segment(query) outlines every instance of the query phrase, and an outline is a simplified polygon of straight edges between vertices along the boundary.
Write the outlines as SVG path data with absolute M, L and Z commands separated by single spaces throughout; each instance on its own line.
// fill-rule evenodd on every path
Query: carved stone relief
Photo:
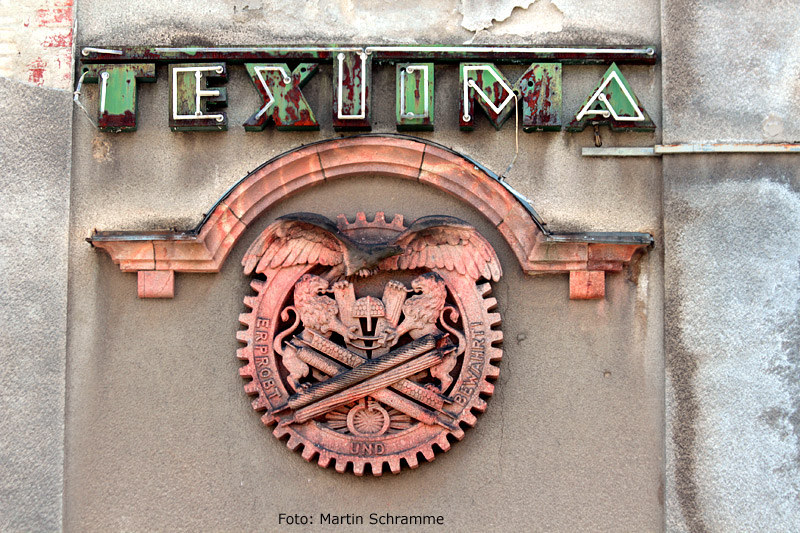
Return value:
M 418 466 L 420 453 L 427 461 L 464 436 L 464 428 L 476 424 L 475 414 L 483 411 L 499 371 L 501 332 L 489 281 L 497 281 L 503 273 L 493 248 L 475 229 L 457 218 L 442 216 L 422 217 L 406 227 L 400 214 L 388 223 L 381 212 L 370 222 L 362 212 L 351 222 L 341 214 L 337 224 L 318 214 L 300 213 L 279 218 L 256 239 L 243 258 L 244 273 L 258 277 L 250 283 L 257 295 L 245 297 L 244 304 L 252 310 L 239 318 L 246 327 L 237 336 L 246 346 L 238 350 L 238 357 L 248 362 L 239 373 L 250 380 L 244 390 L 257 397 L 252 404 L 278 438 L 288 438 L 288 447 L 323 466 L 362 475 L 367 469 L 375 475 Z

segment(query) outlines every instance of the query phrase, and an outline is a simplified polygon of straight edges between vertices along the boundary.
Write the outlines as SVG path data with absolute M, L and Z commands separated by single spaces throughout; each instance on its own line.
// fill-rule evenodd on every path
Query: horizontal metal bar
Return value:
M 149 232 L 123 231 L 97 231 L 87 238 L 87 242 L 104 242 L 133 241 L 163 241 L 192 240 L 196 239 L 197 234 L 193 231 L 177 231 L 153 231 Z
M 679 154 L 737 153 L 793 153 L 800 154 L 800 143 L 730 143 L 726 144 L 714 143 L 685 143 L 681 144 L 657 145 L 650 147 L 582 147 L 582 155 L 589 157 L 640 157 Z
M 696 144 L 682 143 L 680 144 L 656 145 L 653 150 L 658 154 L 706 153 L 800 153 L 800 144 L 784 143 L 710 143 Z
M 655 47 L 621 48 L 510 46 L 368 46 L 364 49 L 378 61 L 403 61 L 421 59 L 450 62 L 473 61 L 491 61 L 499 63 L 514 62 L 527 62 L 541 60 L 556 61 L 567 64 L 629 63 L 656 64 Z
M 587 243 L 610 244 L 644 244 L 648 245 L 653 244 L 654 240 L 652 235 L 648 233 L 632 232 L 585 232 L 581 233 L 552 233 L 547 236 L 547 242 Z
M 628 157 L 651 157 L 656 155 L 653 147 L 585 147 L 581 149 L 583 156 L 603 157 L 607 156 Z
M 413 60 L 425 60 L 445 62 L 488 61 L 499 63 L 518 63 L 547 60 L 570 64 L 603 64 L 608 63 L 655 64 L 657 57 L 654 47 L 623 48 L 619 47 L 601 48 L 591 47 L 492 46 L 347 46 L 330 45 L 326 46 L 163 47 L 121 47 L 111 48 L 85 47 L 81 49 L 82 63 L 126 63 L 149 62 L 165 63 L 181 61 L 225 61 L 235 63 L 249 61 L 310 60 L 330 63 L 338 52 L 366 52 L 377 62 L 395 62 Z

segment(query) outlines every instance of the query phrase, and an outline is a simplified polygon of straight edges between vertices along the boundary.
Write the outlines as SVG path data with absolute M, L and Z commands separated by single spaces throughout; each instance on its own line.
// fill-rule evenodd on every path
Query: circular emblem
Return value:
M 473 426 L 493 391 L 492 381 L 498 376 L 502 336 L 489 281 L 497 281 L 503 273 L 493 248 L 471 225 L 450 216 L 422 217 L 406 227 L 400 214 L 388 223 L 381 212 L 371 222 L 360 212 L 352 223 L 342 214 L 336 223 L 317 214 L 298 213 L 279 218 L 254 241 L 243 258 L 244 273 L 256 277 L 250 284 L 257 294 L 243 299 L 250 311 L 239 316 L 245 327 L 236 337 L 246 345 L 236 355 L 248 363 L 240 369 L 247 394 L 256 395 L 252 407 L 263 412 L 262 421 L 293 450 L 301 450 L 304 459 L 358 475 L 400 471 L 403 465 L 416 469 L 419 453 L 430 462 L 437 451 L 449 450 L 452 439 L 461 440 L 466 426 Z

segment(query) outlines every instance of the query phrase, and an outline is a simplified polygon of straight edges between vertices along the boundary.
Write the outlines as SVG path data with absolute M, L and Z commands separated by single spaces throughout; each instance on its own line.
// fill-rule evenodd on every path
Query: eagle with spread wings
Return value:
M 318 264 L 332 268 L 325 276 L 329 280 L 343 277 L 368 276 L 382 270 L 444 269 L 454 270 L 475 280 L 481 278 L 498 281 L 502 274 L 501 266 L 491 246 L 477 230 L 458 218 L 441 215 L 425 216 L 414 221 L 408 228 L 386 242 L 358 242 L 347 235 L 331 220 L 321 215 L 310 213 L 295 213 L 280 217 L 265 230 L 250 246 L 242 261 L 245 274 L 262 273 L 267 270 L 301 264 Z

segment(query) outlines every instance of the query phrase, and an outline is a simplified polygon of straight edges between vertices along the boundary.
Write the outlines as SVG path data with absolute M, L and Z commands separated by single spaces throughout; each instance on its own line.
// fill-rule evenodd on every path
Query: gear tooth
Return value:
M 338 459 L 338 457 L 335 461 L 335 465 L 334 466 L 336 471 L 340 473 L 344 473 L 345 472 L 347 467 L 348 461 L 344 459 Z
M 319 466 L 323 468 L 327 468 L 330 464 L 331 460 L 331 456 L 328 453 L 324 452 L 320 452 L 320 454 L 317 462 Z
M 486 366 L 485 374 L 487 378 L 495 378 L 499 377 L 499 372 L 500 372 L 499 368 L 493 365 L 490 364 Z
M 492 297 L 484 299 L 484 303 L 485 309 L 488 311 L 492 310 L 496 308 L 498 304 L 497 299 L 493 297 Z
M 250 362 L 247 364 L 239 367 L 239 373 L 241 377 L 247 377 L 255 380 L 255 368 L 254 363 Z M 249 360 L 248 356 L 245 360 Z M 237 353 L 238 356 L 238 350 Z
M 451 445 L 447 438 L 447 433 L 441 433 L 438 438 L 436 442 L 442 450 L 442 451 L 446 452 L 450 449 Z
M 481 297 L 485 297 L 492 293 L 492 289 L 491 284 L 487 282 L 485 283 L 479 284 L 476 286 L 478 291 L 481 296 Z
M 492 330 L 489 332 L 487 332 L 487 335 L 490 339 L 490 344 L 498 344 L 504 340 L 504 333 L 500 330 Z
M 295 451 L 296 451 L 301 444 L 302 444 L 299 438 L 294 434 L 292 434 L 287 442 L 287 446 L 290 450 Z
M 340 230 L 345 228 L 348 224 L 349 223 L 346 216 L 343 214 L 339 214 L 337 217 L 337 226 L 338 226 Z
M 419 467 L 418 459 L 416 453 L 410 453 L 408 454 L 403 456 L 403 457 L 406 461 L 411 469 L 415 469 Z
M 353 464 L 353 473 L 357 476 L 363 476 L 365 467 L 365 463 L 361 461 L 354 461 Z
M 284 426 L 276 426 L 273 431 L 273 435 L 279 439 L 281 439 L 289 434 L 289 429 Z M 276 421 L 276 417 L 269 412 L 262 416 L 262 420 L 266 426 Z
M 458 440 L 461 441 L 464 437 L 465 434 L 463 429 L 459 428 L 458 429 L 451 431 L 450 434 Z
M 265 282 L 257 279 L 253 279 L 250 283 L 251 288 L 260 293 L 265 285 Z
M 253 318 L 253 314 L 251 313 L 241 313 L 238 318 L 240 323 L 247 326 L 249 330 L 252 326 Z
M 499 325 L 501 322 L 501 315 L 498 313 L 487 313 L 487 318 L 489 326 L 491 327 Z
M 247 330 L 241 330 L 236 332 L 236 336 L 237 340 L 248 345 L 250 332 Z
M 489 361 L 494 362 L 498 362 L 502 359 L 503 355 L 503 351 L 497 348 L 491 348 L 487 350 L 487 353 L 489 357 Z
M 257 304 L 257 298 L 252 296 L 245 296 L 243 300 L 244 304 L 251 309 L 255 308 Z
M 311 445 L 307 444 L 304 448 L 301 454 L 306 461 L 313 462 L 313 460 L 317 454 L 316 449 Z
M 494 385 L 490 383 L 486 382 L 485 382 L 481 384 L 480 388 L 480 392 L 485 394 L 489 394 L 490 395 L 494 393 Z
M 461 421 L 465 423 L 470 427 L 474 427 L 477 421 L 477 419 L 471 412 L 467 411 L 465 412 L 464 412 L 461 418 Z
M 248 348 L 244 347 L 245 348 L 241 348 L 237 349 L 236 354 L 237 358 L 243 361 L 250 361 L 251 359 L 251 352 Z
M 423 446 L 422 450 L 421 451 L 425 459 L 429 462 L 433 460 L 435 455 L 435 454 L 430 444 L 427 445 Z M 446 435 L 445 437 L 445 442 L 446 440 Z
M 384 460 L 374 460 L 370 462 L 371 469 L 373 476 L 378 477 L 382 476 L 383 472 L 383 468 Z
M 358 212 L 356 215 L 356 223 L 361 223 L 366 224 L 367 222 L 365 212 Z
M 249 395 L 257 394 L 259 392 L 258 388 L 258 384 L 254 381 L 250 381 L 252 382 L 245 383 L 244 388 L 245 392 Z
M 378 223 L 384 225 L 386 224 L 385 215 L 385 213 L 381 211 L 377 211 L 375 215 L 373 222 L 374 223 Z
M 401 470 L 400 457 L 392 456 L 387 461 L 389 465 L 390 471 L 394 474 L 398 474 Z
M 267 403 L 261 395 L 258 396 L 258 397 L 251 402 L 251 404 L 254 410 L 259 411 L 266 409 L 267 405 Z
M 478 413 L 482 413 L 486 410 L 487 406 L 487 402 L 479 398 L 474 401 L 472 408 L 472 409 Z

